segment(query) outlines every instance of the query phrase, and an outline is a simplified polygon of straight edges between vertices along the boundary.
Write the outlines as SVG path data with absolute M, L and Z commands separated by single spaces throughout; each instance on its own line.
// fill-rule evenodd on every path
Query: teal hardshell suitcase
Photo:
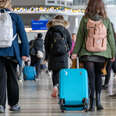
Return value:
M 88 78 L 87 71 L 84 69 L 63 69 L 60 71 L 59 88 L 59 96 L 60 102 L 59 100 L 61 111 L 63 112 L 65 110 L 75 110 L 79 111 L 83 110 L 87 111 L 88 109 L 88 100 L 89 102 L 88 97 Z

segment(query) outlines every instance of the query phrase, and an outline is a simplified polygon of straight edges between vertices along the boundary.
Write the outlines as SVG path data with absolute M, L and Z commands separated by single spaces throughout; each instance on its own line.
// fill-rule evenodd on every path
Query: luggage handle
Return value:
M 29 58 L 26 62 L 25 60 L 25 66 L 30 66 L 30 60 Z
M 79 57 L 77 57 L 77 69 L 79 69 Z

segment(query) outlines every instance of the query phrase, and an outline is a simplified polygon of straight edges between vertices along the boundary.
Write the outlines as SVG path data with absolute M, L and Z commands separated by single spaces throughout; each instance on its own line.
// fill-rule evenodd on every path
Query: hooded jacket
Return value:
M 68 52 L 65 54 L 61 56 L 55 56 L 51 55 L 50 51 L 49 50 L 49 49 L 51 45 L 50 40 L 53 39 L 52 36 L 54 31 L 60 30 L 65 36 L 65 38 L 67 42 L 69 49 L 69 50 L 71 49 L 72 41 L 70 34 L 66 28 L 68 27 L 68 22 L 63 20 L 53 19 L 52 21 L 48 22 L 47 27 L 48 25 L 48 30 L 45 38 L 45 42 L 44 44 L 45 46 L 46 58 L 44 59 L 48 60 L 48 69 L 51 70 L 60 70 L 62 68 L 68 68 Z

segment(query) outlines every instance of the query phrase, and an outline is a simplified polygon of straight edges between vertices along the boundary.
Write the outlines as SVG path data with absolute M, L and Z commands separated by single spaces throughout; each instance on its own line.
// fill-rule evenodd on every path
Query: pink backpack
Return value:
M 95 21 L 94 21 L 90 19 L 89 18 L 87 24 L 87 28 L 88 34 L 86 40 L 86 49 L 91 52 L 99 52 L 106 51 L 107 47 L 107 30 L 105 26 L 102 21 L 103 20 Z

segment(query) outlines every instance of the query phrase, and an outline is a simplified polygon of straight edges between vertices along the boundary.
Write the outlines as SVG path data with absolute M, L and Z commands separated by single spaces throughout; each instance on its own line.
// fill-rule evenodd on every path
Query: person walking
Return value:
M 109 60 L 107 63 L 106 69 L 107 73 L 105 76 L 105 80 L 103 86 L 102 85 L 103 89 L 107 89 L 108 88 L 111 76 L 111 68 L 115 74 L 116 72 L 116 54 L 115 56 L 115 61 L 113 62 Z M 116 45 L 116 35 L 115 30 L 113 24 L 113 22 L 112 24 L 111 22 L 113 31 L 115 42 L 115 47 Z
M 41 71 L 41 65 L 42 59 L 44 55 L 44 42 L 42 38 L 42 34 L 40 33 L 38 33 L 36 38 L 34 39 L 36 40 L 33 40 L 29 43 L 33 45 L 30 46 L 32 46 L 30 50 L 31 52 L 31 49 L 34 49 L 35 53 L 33 54 L 34 53 L 31 54 L 30 52 L 31 60 L 31 66 L 35 66 L 36 68 L 36 75 L 37 73 L 36 79 L 38 79 Z
M 108 17 L 107 16 L 105 9 L 104 4 L 102 0 L 89 0 L 87 7 L 85 11 L 85 15 L 82 17 L 79 28 L 77 36 L 78 38 L 76 41 L 75 47 L 71 58 L 76 59 L 78 55 L 80 61 L 84 63 L 84 68 L 88 71 L 89 89 L 89 94 L 90 102 L 89 111 L 95 111 L 95 97 L 96 99 L 96 106 L 97 110 L 102 110 L 104 109 L 101 103 L 101 93 L 102 83 L 101 74 L 101 70 L 104 66 L 104 63 L 109 59 L 112 61 L 116 60 L 115 59 L 115 44 L 113 32 L 111 23 Z M 95 91 L 96 93 L 96 98 L 95 95 Z
M 26 60 L 29 55 L 29 47 L 27 38 L 23 23 L 21 17 L 17 14 L 12 12 L 11 3 L 11 1 L 9 0 L 1 0 L 0 3 L 0 113 L 4 113 L 5 112 L 6 104 L 6 91 L 7 89 L 8 104 L 10 107 L 10 109 L 8 110 L 14 111 L 18 111 L 20 110 L 20 106 L 18 105 L 19 99 L 19 89 L 17 81 L 18 77 L 17 76 L 17 64 L 21 65 L 22 64 L 22 60 L 26 61 Z M 18 35 L 19 35 L 21 42 L 21 50 L 19 47 L 18 39 Z
M 45 48 L 45 54 L 46 52 L 45 60 L 49 61 L 48 62 L 48 69 L 52 71 L 52 75 L 53 89 L 51 96 L 53 97 L 57 97 L 58 93 L 59 76 L 59 71 L 63 68 L 68 68 L 68 57 L 70 49 L 71 49 L 72 43 L 70 34 L 67 29 L 68 25 L 69 25 L 67 21 L 65 21 L 63 16 L 62 15 L 58 15 L 51 21 L 49 21 L 47 25 L 48 29 L 47 33 L 45 37 L 45 44 L 44 42 Z

